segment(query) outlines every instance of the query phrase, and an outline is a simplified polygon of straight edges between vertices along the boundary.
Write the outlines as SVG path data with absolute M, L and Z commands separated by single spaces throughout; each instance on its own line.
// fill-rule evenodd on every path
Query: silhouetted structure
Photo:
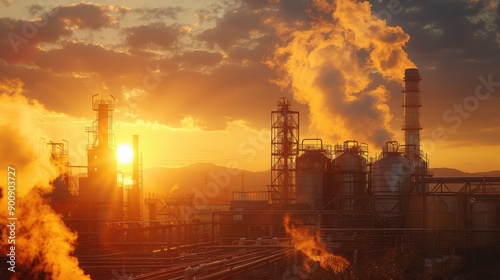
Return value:
M 273 203 L 281 203 L 286 204 L 295 202 L 295 183 L 296 159 L 298 155 L 299 147 L 299 112 L 291 110 L 289 101 L 285 98 L 281 98 L 278 102 L 278 106 L 277 110 L 271 112 L 271 181 L 270 190 Z

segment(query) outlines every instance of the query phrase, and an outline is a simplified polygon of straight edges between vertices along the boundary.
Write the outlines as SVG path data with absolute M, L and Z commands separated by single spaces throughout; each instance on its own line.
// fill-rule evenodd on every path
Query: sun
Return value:
M 120 145 L 119 145 L 116 151 L 117 159 L 119 163 L 124 164 L 130 163 L 132 160 L 134 155 L 133 154 L 133 150 L 130 145 L 124 144 Z

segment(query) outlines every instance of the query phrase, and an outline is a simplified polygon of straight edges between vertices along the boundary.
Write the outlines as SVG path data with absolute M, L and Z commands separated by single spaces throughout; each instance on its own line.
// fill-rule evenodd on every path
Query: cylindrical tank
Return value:
M 360 147 L 356 141 L 345 141 L 341 153 L 333 161 L 332 166 L 332 170 L 334 194 L 336 195 L 338 203 L 338 210 L 345 211 L 354 211 L 356 207 L 354 203 L 356 196 L 366 195 L 367 181 L 367 164 L 366 160 L 363 156 L 364 151 L 361 146 Z M 340 147 L 336 147 L 336 153 L 340 151 Z
M 383 153 L 383 157 L 374 163 L 372 169 L 373 173 L 372 186 L 372 192 L 374 197 L 373 208 L 382 219 L 385 220 L 386 226 L 396 227 L 400 227 L 404 226 L 404 213 L 407 209 L 407 199 L 413 184 L 412 177 L 415 172 L 415 167 L 413 162 L 402 156 L 398 149 L 397 142 L 392 141 L 387 143 Z
M 466 246 L 466 237 L 463 230 L 466 229 L 467 213 L 467 208 L 468 202 L 466 197 L 454 194 L 423 194 L 419 195 L 412 195 L 409 200 L 408 221 L 408 228 L 425 229 L 419 237 L 423 243 L 421 248 L 433 249 L 443 249 L 462 248 Z M 432 231 L 427 230 L 432 228 Z
M 479 202 L 471 203 L 471 221 L 472 227 L 475 231 L 473 233 L 473 247 L 488 247 L 493 245 L 496 240 L 500 239 L 498 231 L 499 226 L 498 213 L 498 205 L 494 202 Z
M 327 169 L 330 161 L 328 157 L 327 158 L 321 150 L 307 150 L 297 158 L 296 187 L 296 204 L 307 204 L 310 209 L 320 209 L 323 205 L 323 194 Z

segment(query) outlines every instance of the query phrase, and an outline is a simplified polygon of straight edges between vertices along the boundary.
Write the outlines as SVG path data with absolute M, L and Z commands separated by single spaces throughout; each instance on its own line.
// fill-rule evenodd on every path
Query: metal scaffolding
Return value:
M 271 112 L 271 183 L 270 188 L 272 203 L 280 203 L 287 204 L 295 202 L 295 182 L 296 160 L 299 150 L 299 112 L 290 110 L 291 105 L 287 98 L 279 98 L 277 110 Z

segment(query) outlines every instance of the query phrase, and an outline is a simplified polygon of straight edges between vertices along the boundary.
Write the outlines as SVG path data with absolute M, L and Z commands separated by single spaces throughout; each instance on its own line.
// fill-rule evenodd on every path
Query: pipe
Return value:
M 294 248 L 294 246 L 286 245 L 288 246 L 276 245 L 221 245 L 219 246 L 208 246 L 205 250 L 205 258 L 208 258 L 207 254 L 208 254 L 209 249 L 259 249 L 278 248 L 284 249 L 289 248 Z
M 215 272 L 209 275 L 195 278 L 199 280 L 218 279 L 223 279 L 223 277 L 231 275 L 232 276 L 247 270 L 253 267 L 253 268 L 270 263 L 275 262 L 283 258 L 283 256 L 292 252 L 292 248 L 284 251 L 276 253 L 258 260 L 249 262 L 243 264 L 228 268 L 219 272 Z
M 193 267 L 190 266 L 185 269 L 185 280 L 188 280 L 193 276 L 200 273 L 204 273 L 215 269 L 226 268 L 228 263 L 227 259 L 221 259 L 223 260 L 212 261 L 214 262 L 200 264 L 199 266 Z

